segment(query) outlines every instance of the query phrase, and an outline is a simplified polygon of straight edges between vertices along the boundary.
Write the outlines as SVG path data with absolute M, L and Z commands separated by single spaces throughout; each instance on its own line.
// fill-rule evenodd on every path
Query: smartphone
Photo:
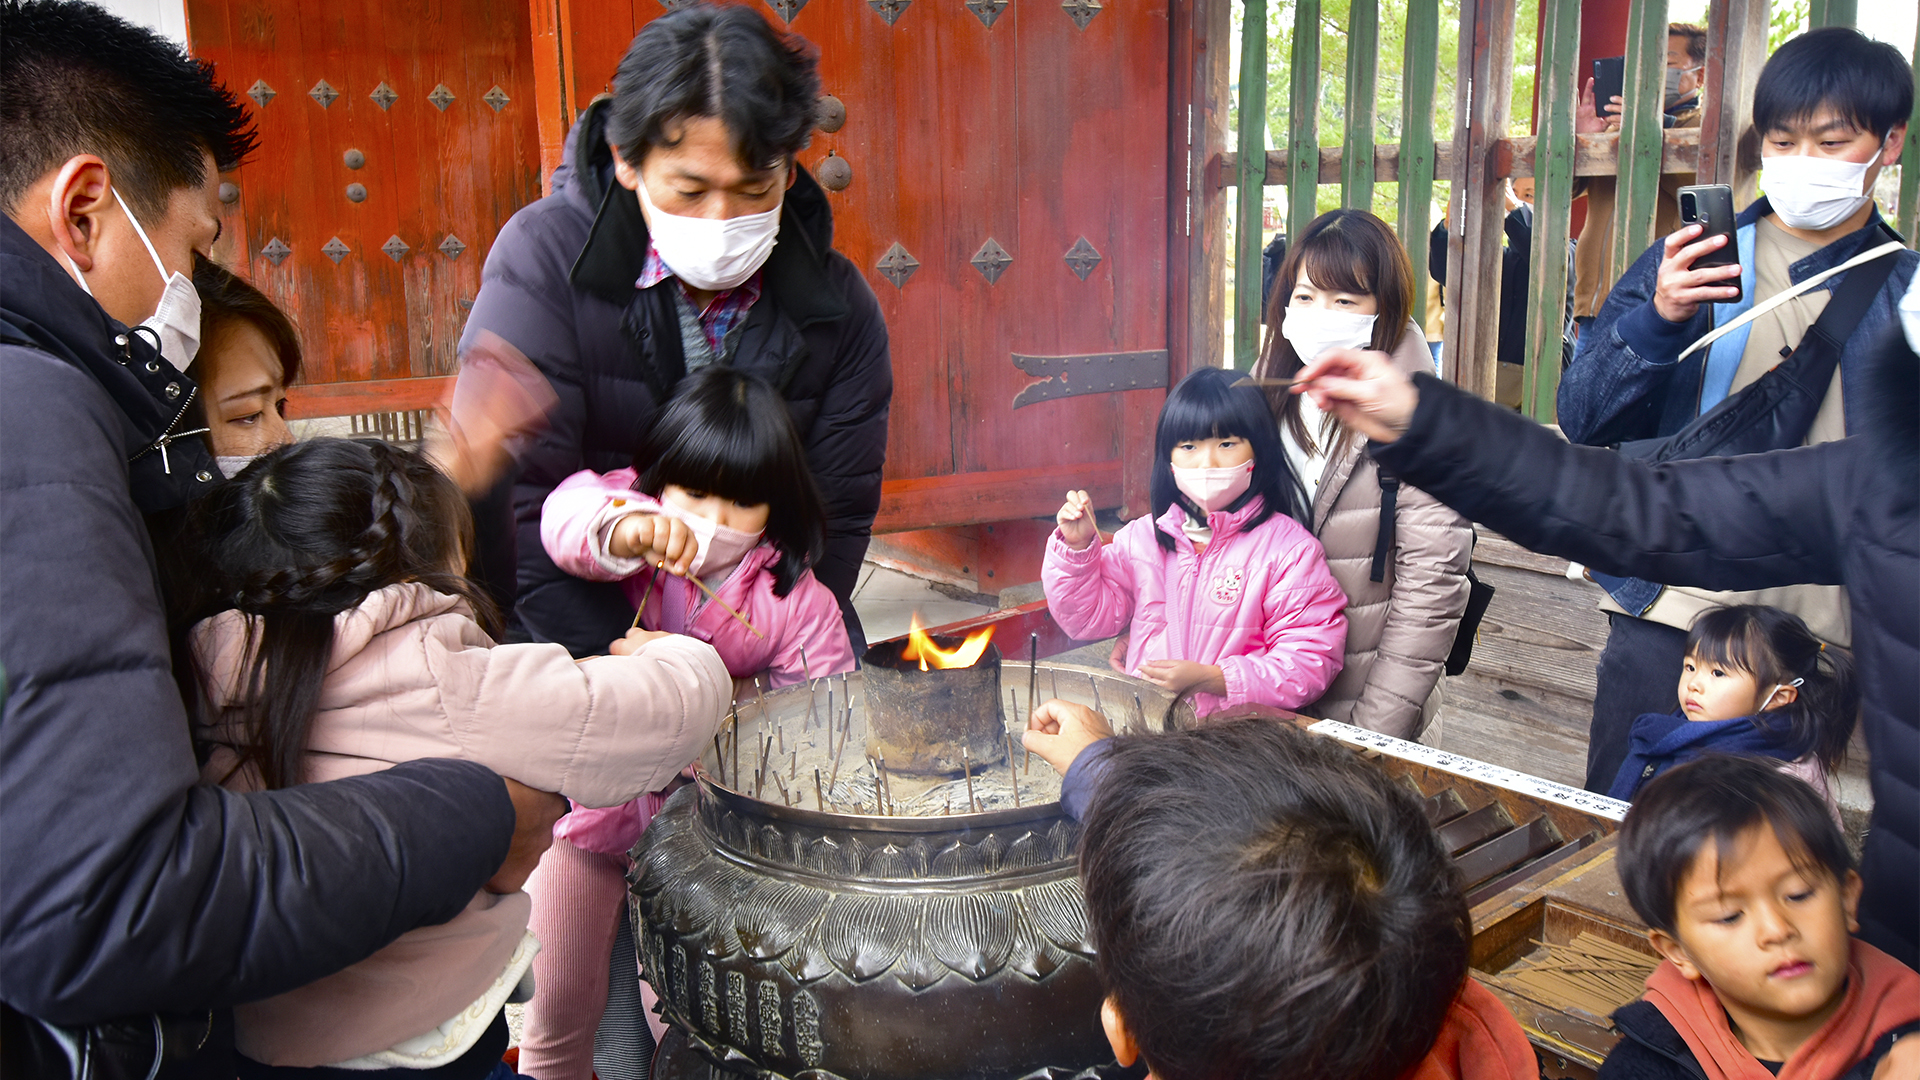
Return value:
M 1726 236 L 1728 242 L 1722 247 L 1701 256 L 1691 264 L 1696 269 L 1739 264 L 1740 260 L 1731 187 L 1723 184 L 1682 186 L 1677 190 L 1681 225 L 1701 224 L 1704 231 L 1694 242 L 1716 235 Z M 1735 278 L 1722 284 L 1741 289 L 1741 279 Z
M 1592 63 L 1594 87 L 1595 111 L 1603 120 L 1617 115 L 1610 112 L 1612 97 L 1624 95 L 1624 56 L 1597 58 Z

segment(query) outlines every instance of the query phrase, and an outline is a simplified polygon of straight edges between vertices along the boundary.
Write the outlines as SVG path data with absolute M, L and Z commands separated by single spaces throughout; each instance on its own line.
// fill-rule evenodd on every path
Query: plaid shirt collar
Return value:
M 742 322 L 762 294 L 762 274 L 757 270 L 748 280 L 735 288 L 716 293 L 705 309 L 698 312 L 699 322 L 715 357 L 724 356 L 724 344 L 730 331 Z M 650 241 L 640 277 L 635 282 L 636 289 L 647 289 L 675 276 Z M 675 283 L 689 304 L 693 303 L 690 289 L 676 278 Z

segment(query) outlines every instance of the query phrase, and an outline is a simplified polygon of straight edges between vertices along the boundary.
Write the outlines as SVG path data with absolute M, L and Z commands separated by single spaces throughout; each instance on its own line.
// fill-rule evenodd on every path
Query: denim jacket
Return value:
M 1576 444 L 1603 445 L 1674 434 L 1700 414 L 1706 358 L 1704 349 L 1676 363 L 1679 353 L 1714 326 L 1716 305 L 1703 305 L 1687 322 L 1669 322 L 1654 309 L 1652 299 L 1663 252 L 1664 237 L 1640 256 L 1617 283 L 1592 324 L 1582 334 L 1576 354 L 1560 382 L 1557 401 L 1559 423 L 1565 435 Z M 1857 386 L 1857 358 L 1885 327 L 1898 324 L 1897 305 L 1920 264 L 1920 253 L 1898 252 L 1894 271 L 1845 344 L 1841 367 L 1847 429 L 1853 432 L 1864 392 Z M 1881 243 L 1888 236 L 1876 207 L 1865 226 L 1793 264 L 1788 271 L 1794 283 L 1821 272 Z M 1761 197 L 1736 218 L 1745 239 L 1756 222 L 1772 210 Z M 1752 293 L 1753 255 L 1751 242 L 1743 242 L 1740 252 L 1748 296 Z M 1838 290 L 1853 276 L 1851 269 L 1829 280 L 1823 287 Z

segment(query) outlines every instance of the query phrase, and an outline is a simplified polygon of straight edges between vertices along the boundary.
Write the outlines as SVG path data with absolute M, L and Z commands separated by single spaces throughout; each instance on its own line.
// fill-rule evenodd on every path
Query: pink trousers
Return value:
M 606 1007 L 610 955 L 626 900 L 626 857 L 583 850 L 557 836 L 525 888 L 532 898 L 530 928 L 542 946 L 533 963 L 536 995 L 527 1005 L 517 1071 L 536 1080 L 592 1080 L 594 1036 Z M 647 1020 L 657 1041 L 666 1028 L 653 1012 L 656 997 L 644 980 L 640 987 Z

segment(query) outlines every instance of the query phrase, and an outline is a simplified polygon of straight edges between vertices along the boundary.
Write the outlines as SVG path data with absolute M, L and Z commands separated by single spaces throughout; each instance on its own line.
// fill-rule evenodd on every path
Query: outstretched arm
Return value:
M 1568 445 L 1542 426 L 1426 375 L 1408 381 L 1379 354 L 1340 349 L 1302 370 L 1318 401 L 1376 441 L 1372 451 L 1382 465 L 1469 517 L 1538 552 L 1567 558 L 1609 573 L 1719 590 L 1754 589 L 1801 583 L 1842 584 L 1841 510 L 1834 500 L 1852 489 L 1860 452 L 1856 439 L 1757 455 L 1650 464 L 1597 448 Z

